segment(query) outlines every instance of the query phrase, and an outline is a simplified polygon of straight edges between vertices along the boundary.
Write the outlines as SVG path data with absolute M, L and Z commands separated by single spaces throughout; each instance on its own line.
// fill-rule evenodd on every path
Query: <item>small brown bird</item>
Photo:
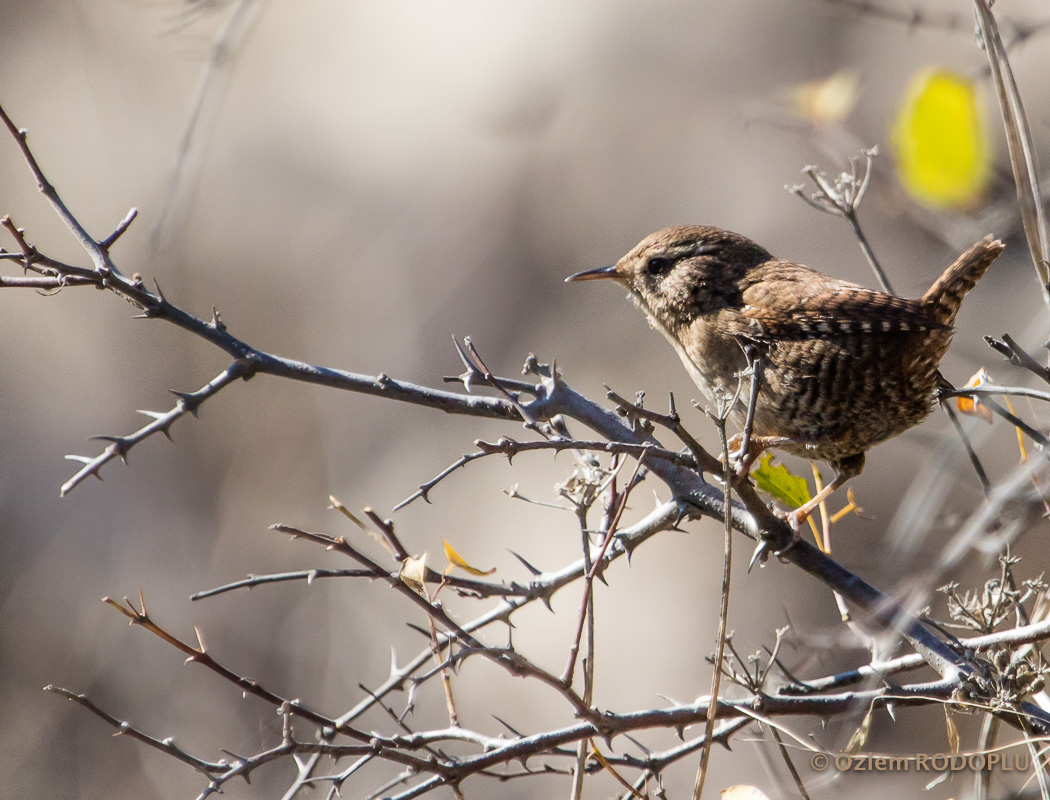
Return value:
M 614 265 L 577 273 L 565 280 L 611 279 L 629 288 L 630 296 L 675 348 L 694 382 L 712 404 L 719 395 L 732 398 L 748 365 L 745 346 L 751 344 L 762 363 L 750 452 L 737 455 L 743 472 L 765 448 L 775 447 L 795 455 L 828 462 L 836 473 L 834 480 L 788 518 L 796 527 L 834 490 L 863 470 L 866 450 L 916 425 L 930 413 L 941 378 L 937 367 L 947 350 L 960 303 L 1003 249 L 1003 243 L 989 236 L 972 246 L 953 263 L 920 299 L 906 299 L 868 289 L 775 257 L 745 236 L 709 226 L 676 226 L 649 235 Z M 742 427 L 749 404 L 749 384 L 746 379 L 730 416 Z

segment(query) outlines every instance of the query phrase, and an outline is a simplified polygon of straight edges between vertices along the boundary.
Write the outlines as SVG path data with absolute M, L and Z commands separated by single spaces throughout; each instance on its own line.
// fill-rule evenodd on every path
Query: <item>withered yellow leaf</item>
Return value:
M 485 576 L 493 574 L 497 571 L 494 567 L 487 570 L 482 570 L 471 565 L 463 559 L 447 540 L 443 538 L 442 541 L 446 557 L 451 565 L 462 569 L 472 575 L 479 576 Z

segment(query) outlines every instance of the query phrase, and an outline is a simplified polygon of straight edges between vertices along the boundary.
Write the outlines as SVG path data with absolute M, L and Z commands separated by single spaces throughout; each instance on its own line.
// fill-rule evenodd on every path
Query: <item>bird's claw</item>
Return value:
M 773 555 L 779 558 L 803 539 L 800 532 L 802 523 L 809 517 L 809 511 L 802 508 L 787 512 L 774 509 L 774 514 L 779 518 L 786 522 L 791 530 L 791 540 L 784 546 L 775 551 Z
M 787 513 L 783 517 L 791 529 L 795 538 L 799 538 L 802 523 L 809 517 L 809 511 L 800 508 Z

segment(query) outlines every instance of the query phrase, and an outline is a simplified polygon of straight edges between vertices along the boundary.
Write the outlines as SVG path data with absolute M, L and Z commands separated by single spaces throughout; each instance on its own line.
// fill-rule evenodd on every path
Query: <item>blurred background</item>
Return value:
M 96 237 L 106 236 L 133 205 L 141 214 L 113 252 L 122 271 L 158 280 L 169 300 L 204 318 L 215 305 L 234 334 L 261 349 L 318 364 L 434 385 L 461 370 L 450 336 L 470 334 L 491 369 L 514 376 L 529 351 L 557 365 L 573 388 L 600 399 L 603 383 L 662 409 L 672 390 L 691 430 L 714 449 L 712 426 L 687 402 L 698 395 L 672 351 L 612 286 L 562 284 L 568 273 L 612 262 L 650 231 L 677 223 L 710 223 L 745 233 L 773 252 L 849 280 L 876 285 L 847 223 L 811 209 L 783 189 L 813 163 L 835 176 L 868 145 L 882 148 L 860 220 L 900 295 L 919 296 L 962 248 L 989 232 L 1005 237 L 1009 249 L 964 305 L 944 373 L 958 385 L 985 364 L 1002 383 L 1024 382 L 980 338 L 1007 332 L 1034 349 L 1046 340 L 1046 312 L 1020 230 L 998 112 L 965 2 L 876 3 L 878 13 L 827 0 L 682 2 L 321 0 L 188 3 L 123 0 L 0 0 L 0 99 L 71 209 Z M 274 521 L 350 535 L 326 497 L 384 514 L 482 438 L 526 435 L 516 428 L 264 377 L 231 387 L 173 430 L 175 445 L 153 438 L 63 500 L 57 489 L 77 468 L 63 454 L 96 455 L 95 434 L 128 433 L 143 424 L 135 409 L 168 410 L 171 390 L 196 390 L 228 365 L 223 353 L 167 324 L 132 319 L 133 310 L 107 293 L 68 289 L 48 298 L 25 290 L 0 295 L 0 703 L 10 714 L 0 734 L 0 770 L 13 797 L 194 797 L 206 783 L 187 766 L 112 733 L 99 719 L 40 688 L 51 682 L 86 694 L 114 715 L 207 759 L 256 752 L 280 741 L 275 712 L 196 666 L 98 601 L 143 592 L 157 621 L 188 639 L 197 624 L 217 659 L 280 693 L 337 716 L 387 676 L 393 646 L 402 664 L 426 643 L 404 623 L 424 621 L 384 585 L 334 580 L 269 586 L 191 604 L 189 594 L 257 573 L 349 565 L 315 547 L 266 530 Z M 708 693 L 721 570 L 721 525 L 707 520 L 658 537 L 609 571 L 597 595 L 597 705 L 624 712 Z M 940 413 L 872 453 L 854 488 L 865 515 L 835 525 L 836 557 L 877 586 L 901 591 L 981 500 L 980 486 Z M 469 466 L 393 517 L 406 546 L 440 564 L 444 536 L 472 563 L 512 580 L 528 578 L 508 548 L 545 570 L 577 559 L 579 536 L 572 514 L 509 499 L 504 488 L 547 502 L 572 470 L 570 458 L 535 454 Z M 917 197 L 903 185 L 891 139 L 914 80 L 932 66 L 971 80 L 990 165 L 974 190 L 946 203 Z M 797 570 L 774 563 L 745 575 L 749 543 L 741 537 L 729 620 L 739 649 L 755 652 L 790 620 L 795 638 L 784 656 L 806 678 L 865 663 L 867 653 L 847 642 L 829 591 Z M 496 735 L 495 714 L 526 733 L 572 721 L 560 697 L 475 660 L 456 679 L 463 724 Z M 87 260 L 37 190 L 13 142 L 0 136 L 0 206 L 44 253 L 85 265 Z M 514 643 L 538 663 L 560 671 L 577 616 L 576 586 L 518 617 Z M 1050 108 L 1048 34 L 1038 27 L 1010 53 L 1044 164 Z M 876 714 L 870 750 L 943 752 L 947 747 L 941 709 Z M 709 787 L 754 782 L 774 797 L 779 759 L 766 741 L 714 751 Z M 1008 475 L 1019 457 L 1011 428 L 967 420 L 992 478 Z M 1044 2 L 1015 0 L 995 6 L 1008 43 L 1049 17 Z M 283 761 L 226 790 L 231 797 L 279 797 L 295 775 Z M 888 788 L 917 793 L 931 776 L 850 777 L 850 796 L 884 797 Z M 447 724 L 436 682 L 416 700 L 415 729 Z M 858 720 L 796 723 L 832 749 L 843 745 Z M 529 798 L 568 793 L 565 781 L 499 784 L 499 796 Z M 1046 561 L 1045 535 L 1021 541 L 1021 577 L 1037 577 Z M 692 787 L 692 758 L 666 775 L 672 798 Z M 975 554 L 958 578 L 965 587 L 988 576 L 988 562 Z M 970 783 L 958 777 L 923 796 L 961 797 Z M 588 796 L 607 797 L 618 787 L 604 775 L 589 783 Z M 671 734 L 641 736 L 653 750 L 673 746 Z M 632 519 L 651 506 L 646 486 L 633 500 Z M 1042 427 L 1046 413 L 1022 403 L 1018 412 Z M 836 796 L 843 785 L 811 783 L 816 795 Z M 495 784 L 466 783 L 467 796 L 485 796 Z M 375 712 L 360 724 L 386 730 L 390 721 Z M 464 620 L 482 611 L 447 598 Z M 966 747 L 976 728 L 960 720 Z

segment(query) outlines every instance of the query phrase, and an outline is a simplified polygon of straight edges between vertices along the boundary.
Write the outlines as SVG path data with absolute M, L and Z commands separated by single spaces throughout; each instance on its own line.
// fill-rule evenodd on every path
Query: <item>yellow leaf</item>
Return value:
M 986 188 L 990 174 L 990 154 L 977 103 L 974 83 L 949 69 L 928 69 L 914 78 L 899 109 L 892 132 L 899 178 L 906 189 L 918 202 L 931 207 L 964 207 L 973 205 Z
M 455 550 L 448 541 L 443 538 L 442 541 L 446 557 L 451 565 L 462 569 L 472 575 L 479 576 L 486 576 L 495 573 L 496 569 L 492 568 L 484 570 L 474 567 L 465 561 Z
M 1021 463 L 1027 462 L 1028 458 L 1024 441 L 1024 431 L 1019 427 L 1015 427 L 1020 454 Z M 1003 395 L 1003 398 L 1007 406 L 1010 413 L 1016 416 L 1016 412 L 1008 395 Z
M 811 499 L 809 488 L 806 480 L 789 472 L 784 465 L 772 466 L 772 454 L 766 453 L 760 460 L 759 467 L 751 472 L 751 477 L 754 478 L 758 487 L 786 504 L 793 509 L 800 507 Z

